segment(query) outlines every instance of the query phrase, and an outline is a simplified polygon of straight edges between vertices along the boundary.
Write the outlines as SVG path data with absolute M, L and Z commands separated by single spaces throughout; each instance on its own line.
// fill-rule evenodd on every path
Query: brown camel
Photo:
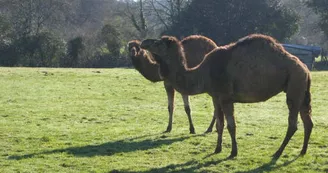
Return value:
M 273 156 L 277 158 L 281 155 L 284 149 L 297 129 L 297 121 L 299 111 L 304 125 L 304 141 L 301 155 L 306 153 L 309 140 L 313 125 L 311 118 L 311 101 L 310 86 L 311 80 L 310 73 L 306 66 L 296 57 L 287 52 L 277 41 L 270 37 L 265 35 L 253 34 L 241 39 L 238 41 L 229 45 L 219 47 L 210 52 L 199 65 L 193 68 L 187 68 L 186 63 L 185 54 L 181 45 L 175 37 L 165 36 L 158 40 L 154 39 L 143 40 L 141 47 L 159 56 L 155 56 L 156 61 L 168 71 L 162 74 L 165 81 L 169 81 L 176 90 L 183 94 L 191 94 L 208 93 L 212 98 L 215 109 L 215 114 L 217 118 L 217 123 L 218 139 L 215 153 L 221 152 L 222 136 L 224 124 L 224 115 L 227 122 L 227 127 L 231 137 L 232 144 L 231 159 L 237 155 L 236 128 L 234 114 L 234 103 L 251 103 L 265 101 L 274 96 L 282 91 L 286 92 L 287 97 L 286 101 L 289 109 L 288 128 L 286 135 L 283 142 L 280 147 Z
M 154 55 L 147 51 L 140 48 L 140 41 L 136 40 L 133 40 L 128 43 L 129 55 L 135 68 L 147 79 L 153 82 L 163 81 L 163 80 L 159 72 L 159 66 L 154 60 Z M 189 67 L 193 67 L 199 64 L 203 60 L 204 56 L 212 50 L 218 46 L 210 39 L 206 37 L 197 35 L 193 35 L 185 38 L 181 42 L 184 48 L 187 59 L 187 63 Z M 164 80 L 164 86 L 167 94 L 168 100 L 169 120 L 167 128 L 165 132 L 170 132 L 172 128 L 173 115 L 174 105 L 174 99 L 175 91 L 170 82 Z M 195 132 L 191 116 L 191 110 L 189 104 L 189 96 L 185 94 L 181 94 L 184 102 L 185 111 L 188 117 L 189 123 L 189 127 L 190 133 L 194 134 Z M 212 120 L 206 132 L 211 132 L 215 121 L 215 116 L 213 116 Z

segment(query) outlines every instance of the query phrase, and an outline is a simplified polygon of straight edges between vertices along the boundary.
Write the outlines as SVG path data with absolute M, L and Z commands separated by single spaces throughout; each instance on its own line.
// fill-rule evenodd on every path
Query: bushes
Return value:
M 80 57 L 81 57 L 83 52 L 85 48 L 84 42 L 82 37 L 78 37 L 71 39 L 67 44 L 67 55 L 62 58 L 61 59 L 61 67 L 78 67 Z
M 104 54 L 106 55 L 98 55 L 93 58 L 88 64 L 88 65 L 84 67 L 95 68 L 105 68 L 122 67 L 128 67 L 132 66 L 130 59 L 124 56 L 118 57 L 112 56 L 108 54 Z
M 88 38 L 80 36 L 74 38 L 68 41 L 67 43 L 51 32 L 43 32 L 37 35 L 25 37 L 13 40 L 7 44 L 0 44 L 0 66 L 15 66 L 38 67 L 86 67 L 90 68 L 93 67 L 98 68 L 117 67 L 130 66 L 131 62 L 126 56 L 125 48 L 119 39 L 117 39 L 118 34 L 111 33 L 107 26 L 102 31 L 99 37 L 102 37 L 101 42 L 94 37 Z M 112 36 L 116 34 L 116 38 Z
M 103 41 L 106 43 L 107 47 L 108 50 L 111 55 L 116 56 L 120 56 L 120 50 L 122 46 L 120 39 L 120 34 L 116 29 L 116 28 L 109 24 L 107 24 L 102 28 L 101 33 L 102 42 Z
M 53 34 L 49 32 L 42 32 L 42 33 L 32 36 L 23 37 L 12 41 L 11 44 L 1 47 L 0 50 L 1 53 L 0 60 L 1 65 L 6 66 L 17 66 L 40 67 L 58 67 L 60 59 L 65 53 L 65 43 L 60 39 Z
M 120 33 L 115 26 L 108 24 L 105 25 L 97 32 L 83 36 L 78 36 L 67 40 L 67 42 L 63 40 L 60 36 L 48 30 L 37 32 L 37 34 L 31 34 L 20 35 L 12 28 L 11 24 L 6 17 L 0 15 L 0 66 L 15 66 L 38 67 L 117 67 L 128 66 L 132 63 L 123 55 L 126 55 L 126 50 L 124 46 L 126 41 L 122 39 Z

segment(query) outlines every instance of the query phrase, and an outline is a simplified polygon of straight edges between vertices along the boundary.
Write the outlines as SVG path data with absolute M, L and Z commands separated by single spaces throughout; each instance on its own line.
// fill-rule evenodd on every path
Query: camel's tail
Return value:
M 310 91 L 311 83 L 311 78 L 312 77 L 308 76 L 307 86 L 307 90 L 306 90 L 304 99 L 302 107 L 306 109 L 306 110 L 310 112 L 308 112 L 310 115 L 312 110 L 311 105 L 311 95 Z
M 301 116 L 304 126 L 304 140 L 303 147 L 301 153 L 301 155 L 304 155 L 306 153 L 308 146 L 308 144 L 312 130 L 313 126 L 313 123 L 311 117 L 311 111 L 312 113 L 311 106 L 311 92 L 310 94 L 311 78 L 309 74 L 307 84 L 307 90 L 306 90 L 304 99 L 303 103 L 301 107 L 301 113 L 300 111 Z

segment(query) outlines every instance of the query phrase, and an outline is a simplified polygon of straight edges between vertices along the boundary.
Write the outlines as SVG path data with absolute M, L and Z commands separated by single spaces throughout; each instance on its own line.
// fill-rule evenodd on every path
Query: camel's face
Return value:
M 128 43 L 128 47 L 129 55 L 131 58 L 136 58 L 138 54 L 141 49 L 140 48 L 140 43 L 139 43 L 135 41 L 132 41 Z
M 156 61 L 159 63 L 165 62 L 168 63 L 167 55 L 167 51 L 169 47 L 169 45 L 168 40 L 167 40 L 163 38 L 161 39 L 147 39 L 142 42 L 140 46 L 141 46 L 142 49 L 145 49 L 154 54 L 158 56 L 154 56 L 155 61 Z

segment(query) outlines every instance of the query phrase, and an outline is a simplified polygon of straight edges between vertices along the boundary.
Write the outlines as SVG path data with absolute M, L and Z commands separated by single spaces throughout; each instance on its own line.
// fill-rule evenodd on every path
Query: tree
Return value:
M 16 64 L 17 62 L 17 60 L 15 56 L 12 56 L 14 51 L 12 47 L 11 46 L 12 41 L 11 36 L 12 32 L 12 28 L 9 21 L 6 16 L 2 15 L 0 15 L 0 66 L 12 66 Z
M 67 5 L 69 4 L 62 0 L 8 0 L 4 0 L 6 5 L 6 9 L 9 14 L 11 23 L 15 32 L 16 38 L 26 37 L 33 35 L 37 35 L 41 32 L 43 32 L 46 25 L 52 23 L 56 21 L 61 12 L 65 12 Z
M 298 26 L 299 24 L 299 31 L 292 36 L 288 41 L 289 43 L 307 45 L 322 45 L 325 40 L 326 40 L 324 34 L 324 33 L 319 26 L 320 19 L 319 15 L 315 13 L 313 9 L 307 6 L 305 1 L 295 0 L 282 0 L 283 5 L 287 8 L 296 12 L 299 17 Z
M 63 41 L 54 34 L 49 32 L 42 32 L 37 35 L 30 36 L 24 37 L 17 39 L 10 45 L 13 50 L 12 55 L 17 61 L 16 65 L 22 66 L 39 67 L 59 67 L 60 58 L 65 55 L 65 45 Z
M 147 37 L 149 29 L 148 31 L 148 29 L 146 19 L 144 13 L 145 13 L 144 9 L 145 1 L 141 0 L 137 1 L 131 0 L 125 0 L 126 8 L 122 10 L 124 11 L 123 13 L 131 22 L 134 28 L 138 31 L 139 35 L 138 38 L 142 39 Z
M 297 21 L 298 19 L 296 15 L 289 10 L 282 7 L 278 0 L 254 0 L 250 1 L 232 0 L 193 0 L 189 6 L 184 11 L 181 15 L 179 22 L 177 24 L 173 24 L 164 34 L 174 35 L 180 37 L 184 37 L 193 34 L 201 34 L 213 39 L 219 44 L 226 44 L 251 33 L 260 33 L 270 35 L 279 40 L 283 40 L 293 35 L 298 29 Z
M 7 18 L 4 16 L 0 15 L 0 40 L 2 40 L 8 37 L 11 31 L 11 27 L 9 22 Z
M 191 0 L 150 0 L 150 3 L 152 8 L 151 12 L 156 16 L 159 22 L 163 25 L 166 30 L 169 29 L 169 26 L 176 24 L 181 20 L 181 15 L 183 10 L 190 4 Z
M 78 37 L 71 39 L 67 44 L 67 54 L 61 61 L 61 66 L 68 67 L 77 67 L 79 63 L 79 58 L 80 58 L 82 53 L 85 48 L 84 42 L 82 37 Z
M 309 0 L 306 2 L 309 7 L 313 8 L 315 12 L 321 16 L 321 20 L 319 24 L 321 29 L 324 31 L 327 36 L 328 36 L 328 1 L 326 0 Z
M 119 57 L 120 53 L 121 46 L 122 46 L 120 37 L 120 33 L 118 32 L 116 28 L 109 24 L 107 24 L 102 28 L 101 35 L 101 36 L 104 42 L 106 43 L 108 51 L 114 56 L 117 57 Z
M 192 1 L 188 0 L 131 0 L 125 0 L 124 2 L 126 7 L 121 9 L 121 14 L 124 14 L 128 18 L 132 25 L 138 33 L 137 38 L 139 39 L 143 39 L 147 37 L 158 36 L 161 31 L 169 28 L 170 25 L 177 22 L 183 9 Z

